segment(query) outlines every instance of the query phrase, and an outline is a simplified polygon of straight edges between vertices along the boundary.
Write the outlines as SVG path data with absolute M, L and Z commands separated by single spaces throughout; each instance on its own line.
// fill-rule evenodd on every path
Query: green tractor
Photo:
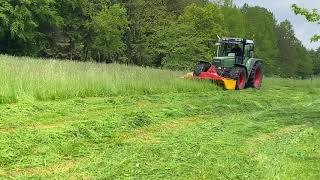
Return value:
M 230 90 L 241 90 L 247 87 L 251 87 L 257 89 L 261 87 L 263 77 L 262 60 L 254 58 L 254 42 L 251 40 L 242 39 L 238 38 L 222 38 L 216 43 L 217 47 L 217 57 L 214 58 L 212 63 L 201 61 L 197 64 L 195 69 L 193 73 L 193 77 L 197 79 L 207 79 L 215 81 L 219 84 L 223 84 L 224 88 Z

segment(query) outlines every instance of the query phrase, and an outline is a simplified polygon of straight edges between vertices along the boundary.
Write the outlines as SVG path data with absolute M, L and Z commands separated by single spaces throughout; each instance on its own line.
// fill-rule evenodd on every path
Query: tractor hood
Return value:
M 217 67 L 233 67 L 235 62 L 235 57 L 215 57 L 213 60 L 213 64 Z

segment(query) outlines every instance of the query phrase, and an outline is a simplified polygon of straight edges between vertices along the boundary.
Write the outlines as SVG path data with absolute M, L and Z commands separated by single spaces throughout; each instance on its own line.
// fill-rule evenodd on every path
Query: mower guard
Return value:
M 226 78 L 222 79 L 222 80 L 224 84 L 224 88 L 227 90 L 235 90 L 236 88 L 236 81 L 232 79 L 227 79 Z

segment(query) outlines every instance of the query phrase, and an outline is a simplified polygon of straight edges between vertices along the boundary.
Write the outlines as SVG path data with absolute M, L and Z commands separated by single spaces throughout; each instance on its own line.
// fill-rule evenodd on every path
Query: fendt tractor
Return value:
M 216 57 L 214 58 L 212 63 L 201 61 L 197 64 L 192 76 L 196 79 L 206 79 L 211 80 L 221 85 L 228 90 L 241 90 L 248 87 L 259 89 L 261 85 L 263 77 L 262 60 L 254 58 L 254 42 L 251 40 L 236 38 L 219 38 L 219 41 L 215 44 L 217 47 Z

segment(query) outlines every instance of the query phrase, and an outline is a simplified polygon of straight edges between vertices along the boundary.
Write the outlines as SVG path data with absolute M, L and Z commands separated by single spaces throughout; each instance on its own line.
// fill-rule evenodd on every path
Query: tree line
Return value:
M 242 7 L 236 7 L 232 0 L 218 0 L 214 2 L 206 0 L 76 0 L 0 0 L 0 53 L 13 55 L 76 60 L 81 61 L 93 61 L 107 63 L 115 62 L 173 69 L 177 70 L 192 69 L 196 62 L 200 60 L 211 60 L 214 55 L 214 50 L 208 47 L 208 40 L 216 39 L 217 35 L 254 39 L 256 44 L 255 53 L 257 57 L 264 60 L 267 74 L 285 77 L 308 77 L 313 74 L 320 74 L 320 50 L 307 50 L 295 36 L 292 26 L 289 21 L 277 22 L 272 12 L 262 7 L 251 7 L 246 4 Z

